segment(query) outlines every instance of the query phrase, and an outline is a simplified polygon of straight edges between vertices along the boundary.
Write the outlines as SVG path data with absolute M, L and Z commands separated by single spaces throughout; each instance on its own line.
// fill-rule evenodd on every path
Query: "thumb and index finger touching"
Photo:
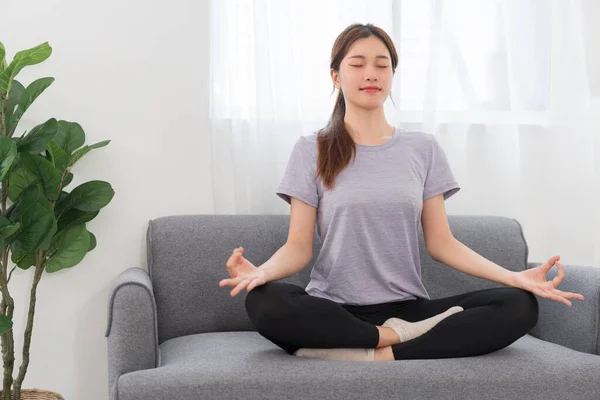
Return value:
M 222 285 L 226 283 L 233 284 L 237 284 L 243 279 L 237 275 L 237 267 L 242 261 L 243 257 L 242 255 L 244 250 L 243 247 L 239 247 L 233 250 L 232 254 L 226 264 L 226 267 L 231 277 L 230 279 L 224 279 L 219 282 L 219 286 L 224 286 Z

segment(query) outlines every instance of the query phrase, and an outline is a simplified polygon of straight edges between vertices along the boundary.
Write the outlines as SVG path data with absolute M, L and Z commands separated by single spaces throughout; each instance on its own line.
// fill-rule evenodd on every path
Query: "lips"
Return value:
M 376 92 L 380 90 L 382 90 L 376 87 L 366 87 L 364 88 L 359 89 L 362 91 L 369 92 Z

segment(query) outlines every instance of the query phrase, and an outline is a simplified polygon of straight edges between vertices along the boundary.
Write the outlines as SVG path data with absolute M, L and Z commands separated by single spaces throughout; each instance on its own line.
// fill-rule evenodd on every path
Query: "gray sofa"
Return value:
M 220 288 L 217 283 L 228 275 L 224 264 L 235 247 L 243 246 L 247 258 L 258 266 L 267 260 L 285 241 L 289 224 L 289 215 L 190 215 L 161 217 L 150 221 L 147 233 L 148 273 L 142 268 L 129 268 L 116 278 L 109 296 L 107 336 L 110 398 L 115 400 L 256 399 L 536 399 L 600 399 L 600 267 L 565 265 L 566 276 L 559 289 L 584 294 L 585 300 L 572 300 L 573 308 L 553 300 L 537 297 L 540 307 L 539 323 L 526 335 L 506 348 L 483 356 L 446 359 L 379 362 L 354 362 L 330 361 L 292 356 L 257 333 L 247 316 L 244 303 L 246 291 L 231 298 L 231 288 Z M 504 217 L 450 215 L 449 223 L 456 238 L 486 258 L 515 271 L 541 265 L 528 262 L 528 249 L 521 226 L 516 220 Z M 432 299 L 502 285 L 466 274 L 432 260 L 426 251 L 420 229 L 422 277 Z M 314 258 L 311 264 L 298 274 L 283 280 L 306 287 Z M 319 252 L 319 240 L 315 234 L 314 257 Z M 549 280 L 557 274 L 554 267 L 547 276 Z

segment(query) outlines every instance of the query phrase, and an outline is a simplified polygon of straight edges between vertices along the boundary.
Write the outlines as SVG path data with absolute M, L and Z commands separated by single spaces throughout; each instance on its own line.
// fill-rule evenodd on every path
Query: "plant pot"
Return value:
M 45 390 L 35 389 L 21 389 L 21 400 L 65 400 L 60 394 Z M 0 390 L 0 399 L 2 399 L 2 393 Z

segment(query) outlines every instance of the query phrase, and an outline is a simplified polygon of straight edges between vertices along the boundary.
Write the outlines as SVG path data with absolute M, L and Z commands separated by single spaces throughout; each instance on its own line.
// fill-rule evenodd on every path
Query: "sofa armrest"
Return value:
M 572 266 L 564 265 L 565 275 L 563 281 L 558 285 L 557 289 L 568 292 L 578 293 L 584 296 L 584 300 L 574 299 L 569 299 L 573 304 L 573 308 L 554 300 L 537 296 L 539 305 L 539 315 L 538 322 L 529 333 L 537 338 L 564 346 L 574 350 L 592 354 L 600 355 L 600 268 L 588 266 Z M 546 279 L 549 281 L 557 276 L 558 271 L 557 267 L 553 267 L 548 273 Z M 528 263 L 528 269 L 535 268 L 543 263 Z
M 108 365 L 109 391 L 111 399 L 117 399 L 117 383 L 120 376 L 129 372 L 158 367 L 160 362 L 159 356 L 156 305 L 151 281 L 146 271 L 140 268 L 130 268 L 123 272 L 114 280 L 108 300 L 108 319 L 106 333 L 108 348 Z

